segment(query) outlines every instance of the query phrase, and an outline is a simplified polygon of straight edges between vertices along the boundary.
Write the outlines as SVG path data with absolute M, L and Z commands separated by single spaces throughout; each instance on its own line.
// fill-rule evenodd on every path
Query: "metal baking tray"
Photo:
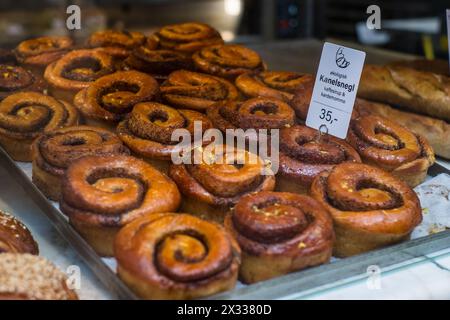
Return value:
M 294 294 L 298 295 L 309 290 L 352 277 L 366 275 L 367 267 L 373 265 L 383 268 L 422 256 L 446 248 L 450 246 L 450 229 L 438 233 L 360 255 L 348 258 L 336 260 L 328 264 L 315 267 L 252 285 L 244 285 L 239 283 L 235 289 L 209 298 L 214 299 L 281 299 Z M 115 262 L 113 258 L 101 258 L 68 223 L 67 219 L 57 207 L 43 195 L 31 181 L 30 176 L 31 165 L 16 162 L 0 147 L 0 165 L 7 169 L 52 222 L 59 233 L 70 243 L 87 265 L 104 285 L 116 297 L 120 299 L 138 299 L 135 295 L 130 291 L 114 272 Z M 433 177 L 443 173 L 450 174 L 450 170 L 438 164 L 434 164 L 429 171 L 429 176 Z

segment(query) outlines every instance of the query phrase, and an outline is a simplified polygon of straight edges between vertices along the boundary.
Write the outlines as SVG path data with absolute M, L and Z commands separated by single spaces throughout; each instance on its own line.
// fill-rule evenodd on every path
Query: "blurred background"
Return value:
M 407 1 L 397 0 L 376 1 L 372 0 L 257 0 L 83 0 L 75 1 L 51 0 L 0 0 L 0 47 L 11 47 L 19 41 L 34 36 L 48 34 L 64 34 L 68 33 L 65 23 L 67 17 L 66 9 L 69 4 L 78 4 L 81 8 L 82 29 L 70 33 L 77 38 L 84 38 L 94 30 L 108 28 L 123 28 L 129 30 L 137 30 L 149 34 L 162 25 L 190 21 L 200 21 L 210 24 L 219 30 L 226 41 L 245 43 L 261 43 L 269 41 L 309 38 L 345 40 L 422 56 L 448 59 L 445 14 L 445 8 L 450 6 L 450 0 Z M 369 16 L 366 12 L 368 5 L 376 4 L 381 8 L 382 30 L 368 30 L 365 23 Z

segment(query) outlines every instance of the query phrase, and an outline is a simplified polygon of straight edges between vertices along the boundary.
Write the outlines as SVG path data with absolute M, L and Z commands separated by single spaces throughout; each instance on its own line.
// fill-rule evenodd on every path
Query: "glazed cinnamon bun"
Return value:
M 75 105 L 87 119 L 89 124 L 103 126 L 111 125 L 123 119 L 132 109 L 137 103 L 154 100 L 158 93 L 158 85 L 155 79 L 144 73 L 133 71 L 121 71 L 99 78 L 87 88 L 82 90 L 76 94 L 74 101 Z
M 276 190 L 280 191 L 293 192 L 301 194 L 307 194 L 314 178 L 322 172 L 331 170 L 335 165 L 346 162 L 361 162 L 360 155 L 346 142 L 338 138 L 328 135 L 320 135 L 317 130 L 305 126 L 297 125 L 290 128 L 285 128 L 280 131 L 280 140 L 279 167 Z
M 384 117 L 373 115 L 367 115 L 357 118 L 351 122 L 347 138 L 350 144 L 357 150 L 364 162 L 379 167 L 392 173 L 393 175 L 406 182 L 409 186 L 414 187 L 422 182 L 425 178 L 429 167 L 433 164 L 435 159 L 433 150 L 424 137 L 415 134 L 408 129 Z
M 214 145 L 209 145 L 205 148 L 194 150 L 192 157 L 191 164 L 172 164 L 169 170 L 169 175 L 177 184 L 181 192 L 184 196 L 181 207 L 181 211 L 189 213 L 211 221 L 222 223 L 226 214 L 238 201 L 245 194 L 262 191 L 272 191 L 275 186 L 275 176 L 261 158 L 244 150 L 234 148 L 230 146 Z
M 269 279 L 288 273 L 328 262 L 331 256 L 334 238 L 333 223 L 327 211 L 315 200 L 307 196 L 281 192 L 262 192 L 246 195 L 239 200 L 231 214 L 225 218 L 225 227 L 236 239 L 242 251 L 242 261 L 238 277 L 245 283 L 252 283 Z
M 58 201 L 60 197 L 61 183 L 62 178 L 71 162 L 79 158 L 89 155 L 104 155 L 129 154 L 128 148 L 124 146 L 120 139 L 114 134 L 104 129 L 86 126 L 78 126 L 74 127 L 68 127 L 44 133 L 34 141 L 32 148 L 32 156 L 33 160 L 32 173 L 32 179 L 34 184 L 51 200 Z
M 47 132 L 64 127 L 78 124 L 79 118 L 78 112 L 74 107 L 67 103 L 46 95 L 34 92 L 21 92 L 9 96 L 0 103 L 0 144 L 14 160 L 28 162 L 32 161 L 31 152 L 31 145 L 35 138 L 42 133 Z
M 334 248 L 334 255 L 341 257 L 350 256 L 399 242 L 408 238 L 413 229 L 421 222 L 422 218 L 420 203 L 416 194 L 408 185 L 384 170 L 364 164 L 354 163 L 345 163 L 336 166 L 328 173 L 324 173 L 316 177 L 311 188 L 311 195 L 325 207 L 333 218 L 336 235 L 336 240 Z
M 184 23 L 164 26 L 151 37 L 156 43 L 159 48 L 178 51 L 190 54 L 203 48 L 215 45 L 223 44 L 223 40 L 219 32 L 210 26 L 206 24 L 195 22 L 191 22 L 187 23 Z
M 64 36 L 47 36 L 26 40 L 20 43 L 14 50 L 18 62 L 36 72 L 42 74 L 46 66 L 62 57 L 65 54 L 72 48 L 74 44 L 71 38 Z
M 75 93 L 87 87 L 98 78 L 113 72 L 115 68 L 113 58 L 106 53 L 93 49 L 83 49 L 81 50 L 75 50 L 68 53 L 63 56 L 58 60 L 48 65 L 44 73 L 44 77 L 50 85 L 51 94 L 56 97 L 68 101 L 73 101 Z
M 194 53 L 193 58 L 195 66 L 204 73 L 210 74 L 233 80 L 241 74 L 265 71 L 266 68 L 260 56 L 254 51 L 241 45 L 229 44 L 227 45 L 219 45 L 207 47 Z
M 116 237 L 114 249 L 117 262 L 117 271 L 121 279 L 139 296 L 146 299 L 191 299 L 204 297 L 232 289 L 236 283 L 240 261 L 240 249 L 229 234 L 219 225 L 202 220 L 190 215 L 177 213 L 167 213 L 165 214 L 149 214 L 130 223 L 121 230 Z
M 0 255 L 0 300 L 79 300 L 76 292 L 69 288 L 67 284 L 68 281 L 67 276 L 49 261 L 42 257 L 28 254 L 5 253 Z
M 161 49 L 155 50 L 152 49 L 147 46 L 141 46 L 136 48 L 124 62 L 125 68 L 132 69 L 147 73 L 151 75 L 160 82 L 166 80 L 169 74 L 174 71 L 183 69 L 184 70 L 193 70 L 193 62 L 190 56 L 178 51 Z
M 246 96 L 250 98 L 253 97 L 266 97 L 273 98 L 287 102 L 289 102 L 294 98 L 294 94 L 299 87 L 306 82 L 315 81 L 312 75 L 293 72 L 279 71 L 265 71 L 258 73 L 246 73 L 239 76 L 235 82 L 237 88 Z
M 224 132 L 228 129 L 235 129 L 239 128 L 246 129 L 279 129 L 293 126 L 295 122 L 295 112 L 287 103 L 273 98 L 261 97 L 246 100 L 242 102 L 234 101 L 218 103 L 212 106 L 207 109 L 207 116 L 211 119 L 213 126 Z
M 28 91 L 44 93 L 47 91 L 47 85 L 42 77 L 35 74 L 30 71 L 18 66 L 14 66 L 1 64 L 0 67 L 0 101 L 12 94 L 20 92 Z
M 228 81 L 214 76 L 183 70 L 172 72 L 160 88 L 162 97 L 169 105 L 184 109 L 191 109 L 199 111 L 203 111 L 214 104 L 219 102 L 232 101 L 236 100 L 240 97 L 238 91 L 234 85 Z
M 104 30 L 95 32 L 90 36 L 87 42 L 87 45 L 92 48 L 98 48 L 102 51 L 112 56 L 117 59 L 121 60 L 127 58 L 133 49 L 144 44 L 145 42 L 145 37 L 142 33 L 138 32 L 131 32 L 124 30 L 121 31 L 117 30 Z
M 172 135 L 175 130 L 186 129 L 194 141 L 194 131 L 195 125 L 201 125 L 202 132 L 212 127 L 211 123 L 206 116 L 198 112 L 190 110 L 175 109 L 163 104 L 152 102 L 146 102 L 137 104 L 127 118 L 117 126 L 117 132 L 120 138 L 133 152 L 140 156 L 144 157 L 145 160 L 164 173 L 168 173 L 169 166 L 173 152 L 178 154 L 182 151 L 178 141 L 172 140 Z
M 144 161 L 126 155 L 110 155 L 108 156 L 87 156 L 73 161 L 67 170 L 62 183 L 60 203 L 60 208 L 68 217 L 70 223 L 91 245 L 97 253 L 103 256 L 113 256 L 113 240 L 120 228 L 145 214 L 176 211 L 180 202 L 180 194 L 174 182 Z
M 36 255 L 39 253 L 38 246 L 31 233 L 27 227 L 21 222 L 14 217 L 4 212 L 0 211 L 0 254 L 7 253 L 27 253 Z

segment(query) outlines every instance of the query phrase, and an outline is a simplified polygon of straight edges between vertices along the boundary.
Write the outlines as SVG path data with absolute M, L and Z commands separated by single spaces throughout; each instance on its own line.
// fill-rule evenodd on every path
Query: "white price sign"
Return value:
M 365 52 L 326 42 L 323 47 L 321 58 L 315 81 L 313 92 L 306 121 L 306 125 L 312 128 L 324 131 L 330 134 L 343 139 L 346 137 L 357 92 L 360 78 L 366 55 Z

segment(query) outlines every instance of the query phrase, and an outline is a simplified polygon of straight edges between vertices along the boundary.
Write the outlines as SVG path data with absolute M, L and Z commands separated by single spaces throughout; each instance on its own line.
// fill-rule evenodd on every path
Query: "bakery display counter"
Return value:
M 26 71 L 11 66 L 4 72 L 15 72 L 25 81 L 39 87 L 34 92 L 6 94 L 2 102 L 10 132 L 18 127 L 7 118 L 25 106 L 24 115 L 43 116 L 53 129 L 35 133 L 38 139 L 20 138 L 27 142 L 20 145 L 13 142 L 24 130 L 4 140 L 0 155 L 2 186 L 0 209 L 10 211 L 27 225 L 40 243 L 42 255 L 51 260 L 61 269 L 79 273 L 81 283 L 78 288 L 80 298 L 136 299 L 140 298 L 277 299 L 297 298 L 331 284 L 368 276 L 371 266 L 384 270 L 448 248 L 450 241 L 450 220 L 445 213 L 449 213 L 450 162 L 438 156 L 435 162 L 432 147 L 440 147 L 445 130 L 430 136 L 430 145 L 414 133 L 386 118 L 380 118 L 377 104 L 357 102 L 358 119 L 353 119 L 351 132 L 355 136 L 344 141 L 303 138 L 308 129 L 298 124 L 307 102 L 307 89 L 314 75 L 324 42 L 312 40 L 252 44 L 248 46 L 222 45 L 220 35 L 206 26 L 206 36 L 201 41 L 185 44 L 165 38 L 170 30 L 144 40 L 139 34 L 121 33 L 129 47 L 111 48 L 108 33 L 98 33 L 88 39 L 89 46 L 97 49 L 70 50 L 59 57 L 49 56 L 49 67 L 35 66 L 47 82 L 31 77 Z M 337 153 L 336 159 L 318 161 L 329 166 L 326 170 L 301 178 L 302 190 L 311 190 L 312 196 L 280 194 L 271 191 L 289 190 L 293 185 L 276 185 L 274 176 L 262 176 L 263 163 L 236 165 L 233 170 L 245 169 L 245 179 L 230 182 L 223 166 L 212 172 L 203 165 L 169 165 L 167 136 L 174 128 L 155 128 L 169 121 L 177 128 L 186 128 L 193 119 L 224 131 L 230 127 L 264 128 L 269 124 L 284 134 L 282 156 L 295 158 L 289 148 L 293 136 L 317 143 L 332 144 L 330 154 Z M 345 232 L 335 230 L 341 213 L 367 213 L 367 203 L 359 206 L 344 200 L 335 205 L 353 182 L 356 191 L 368 188 L 367 198 L 374 192 L 384 203 L 369 210 L 378 215 L 373 224 L 389 215 L 398 214 L 398 230 L 374 237 L 358 234 L 349 238 L 354 246 L 346 246 Z M 364 144 L 358 141 L 358 131 L 364 131 L 363 117 L 370 117 L 395 138 L 398 150 L 411 145 L 414 154 L 388 172 L 359 162 L 374 163 L 380 168 L 385 164 L 366 157 Z M 259 74 L 269 66 L 273 71 L 293 71 L 300 84 L 295 93 L 279 90 L 280 99 L 255 95 L 236 79 L 241 74 Z M 367 54 L 366 64 L 387 64 L 416 57 L 363 47 Z M 162 53 L 157 59 L 174 58 L 176 70 L 148 62 L 155 52 L 174 50 L 171 55 Z M 277 112 L 277 125 L 260 118 L 258 112 L 238 113 L 239 108 L 261 108 L 267 106 L 260 111 L 269 116 Z M 257 260 L 271 250 L 283 253 L 283 262 L 272 268 L 273 258 Z M 267 234 L 264 225 L 270 222 L 284 232 Z M 397 121 L 411 121 L 409 114 L 403 110 Z M 181 203 L 181 210 L 191 215 L 160 214 L 164 212 L 176 212 Z M 280 207 L 288 213 L 287 221 L 278 219 Z M 226 59 L 239 54 L 245 61 L 238 63 Z M 81 117 L 86 118 L 89 126 L 80 126 Z M 207 89 L 203 90 L 190 88 L 199 83 Z M 194 67 L 197 73 L 177 70 Z M 40 93 L 43 85 L 52 96 Z M 349 184 L 344 188 L 338 187 L 342 181 Z M 185 266 L 191 264 L 199 268 L 195 270 Z M 415 169 L 409 170 L 404 168 L 404 163 Z M 122 69 L 116 72 L 119 59 Z M 446 148 L 439 148 L 445 157 Z M 74 106 L 62 101 L 74 101 Z M 163 276 L 166 282 L 156 281 Z

